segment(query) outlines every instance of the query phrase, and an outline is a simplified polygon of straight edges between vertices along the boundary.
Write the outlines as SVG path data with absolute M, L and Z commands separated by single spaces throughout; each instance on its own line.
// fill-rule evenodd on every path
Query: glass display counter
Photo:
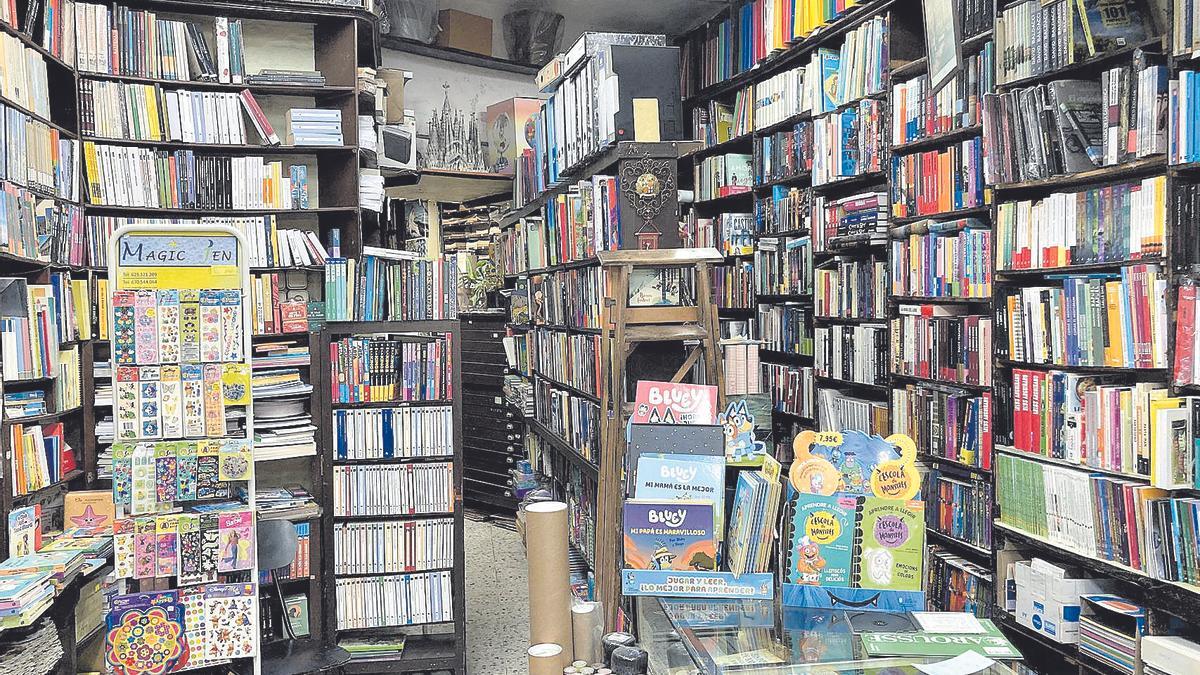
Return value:
M 649 653 L 649 675 L 888 675 L 921 675 L 924 671 L 917 667 L 948 661 L 946 656 L 869 657 L 862 646 L 861 632 L 899 632 L 913 627 L 908 615 L 866 611 L 786 608 L 779 612 L 771 600 L 708 600 L 640 597 L 635 600 L 640 645 Z M 1014 661 L 1008 660 L 975 672 L 983 675 L 1014 675 Z

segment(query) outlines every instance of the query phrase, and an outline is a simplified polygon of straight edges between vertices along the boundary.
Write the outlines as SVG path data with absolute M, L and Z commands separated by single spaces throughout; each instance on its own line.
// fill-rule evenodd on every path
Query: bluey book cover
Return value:
M 664 453 L 650 453 L 639 456 L 634 492 L 632 496 L 638 499 L 708 501 L 714 505 L 715 532 L 718 536 L 723 533 L 725 462 L 723 456 L 679 455 Z
M 716 571 L 716 547 L 714 533 L 714 515 L 712 503 L 682 500 L 650 500 L 632 499 L 625 502 L 624 509 L 624 545 L 625 567 L 631 569 Z
M 809 585 L 846 587 L 850 585 L 856 528 L 857 502 L 853 496 L 843 494 L 825 495 L 801 493 L 797 497 L 793 518 L 793 530 L 788 577 L 789 582 Z
M 37 504 L 11 510 L 8 517 L 9 557 L 16 557 L 28 555 L 37 552 L 42 546 L 41 506 Z

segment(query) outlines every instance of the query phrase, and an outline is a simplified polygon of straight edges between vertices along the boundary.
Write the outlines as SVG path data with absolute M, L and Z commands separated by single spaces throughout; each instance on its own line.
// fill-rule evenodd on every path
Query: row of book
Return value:
M 1073 465 L 1132 475 L 1150 475 L 1156 445 L 1152 445 L 1152 429 L 1155 425 L 1156 401 L 1167 399 L 1169 392 L 1163 384 L 1148 382 L 1118 382 L 1113 377 L 1057 371 L 1014 368 L 1011 376 L 1012 446 L 1018 450 Z
M 738 8 L 731 16 L 707 26 L 702 33 L 693 34 L 684 46 L 683 61 L 688 67 L 683 74 L 685 94 L 694 94 L 696 89 L 713 85 L 731 78 L 735 75 L 751 68 L 771 54 L 811 34 L 819 28 L 831 22 L 848 9 L 858 4 L 858 0 L 830 3 L 819 0 L 754 0 Z
M 0 317 L 0 371 L 5 382 L 56 377 L 60 342 L 59 329 L 59 314 L 62 309 L 51 285 L 31 284 L 20 278 L 0 278 L 0 287 L 4 288 L 6 296 L 19 303 L 25 313 L 11 312 L 10 316 Z
M 406 515 L 415 515 L 453 512 L 455 507 L 454 465 L 451 461 L 433 463 L 373 465 L 338 465 L 333 467 L 333 508 L 335 517 Z
M 29 494 L 57 483 L 63 479 L 65 462 L 75 463 L 73 451 L 63 436 L 63 423 L 56 422 L 48 425 L 27 425 L 16 423 L 8 427 L 8 450 L 10 457 L 12 483 L 10 492 L 14 497 Z
M 712 268 L 712 298 L 717 307 L 729 309 L 753 309 L 755 301 L 754 285 L 755 281 L 755 274 L 753 262 L 746 260 L 740 260 Z
M 995 91 L 995 57 L 994 42 L 988 41 L 979 53 L 963 56 L 963 66 L 954 75 L 953 81 L 931 92 L 928 75 L 922 75 L 908 81 L 895 83 L 892 87 L 892 126 L 891 141 L 893 146 L 900 146 L 911 142 L 934 137 L 959 129 L 967 129 L 981 125 L 981 107 L 983 95 Z
M 79 82 L 81 134 L 98 137 L 117 139 L 235 145 L 245 145 L 251 143 L 245 120 L 249 118 L 260 142 L 265 145 L 278 145 L 280 140 L 250 90 L 235 92 L 164 89 L 159 85 L 84 79 Z
M 901 297 L 973 298 L 988 299 L 992 296 L 992 233 L 985 223 L 972 217 L 945 222 L 925 220 L 892 228 L 891 259 L 891 295 Z
M 751 165 L 752 156 L 748 154 L 728 153 L 704 158 L 694 165 L 694 188 L 696 201 L 708 201 L 751 191 L 753 184 L 753 177 Z
M 1110 561 L 1143 572 L 1152 578 L 1189 583 L 1197 581 L 1197 540 L 1192 534 L 1198 506 L 1195 499 L 1170 499 L 1166 491 L 1139 482 L 1050 465 L 1009 455 L 1001 455 L 998 460 L 997 502 L 1000 507 L 1000 523 L 1045 538 L 1053 544 L 1087 557 Z
M 893 387 L 891 394 L 892 432 L 906 435 L 914 440 L 919 453 L 987 471 L 991 469 L 993 452 L 992 413 L 992 396 L 990 392 L 974 392 L 945 384 L 918 383 Z
M 777 352 L 811 356 L 813 352 L 813 320 L 811 308 L 794 303 L 779 305 L 758 304 L 756 317 L 760 340 L 764 349 Z
M 758 106 L 758 101 L 754 100 L 755 87 L 752 85 L 738 91 L 732 104 L 726 104 L 715 99 L 708 101 L 707 106 L 694 108 L 692 123 L 692 138 L 700 141 L 708 148 L 749 134 L 754 127 L 754 106 Z
M 883 171 L 884 146 L 883 131 L 885 123 L 886 104 L 876 99 L 864 99 L 856 106 L 814 119 L 812 181 L 815 186 L 846 178 Z
M 0 252 L 32 260 L 69 265 L 87 265 L 84 247 L 100 245 L 95 239 L 84 240 L 82 211 L 77 205 L 45 199 L 27 189 L 8 182 L 0 182 Z
M 533 324 L 593 329 L 600 327 L 600 308 L 606 291 L 604 271 L 598 265 L 589 267 L 561 270 L 531 277 L 525 288 L 526 302 L 530 297 L 540 298 L 541 302 L 533 302 L 530 307 L 529 319 Z M 518 289 L 525 283 L 518 280 Z
M 1161 256 L 1164 252 L 1167 202 L 1167 182 L 1165 176 L 1156 176 L 1133 183 L 1122 183 L 1072 192 L 1055 192 L 1041 199 L 999 203 L 996 213 L 996 266 L 998 270 L 1029 269 L 1123 261 Z
M 926 508 L 927 526 L 929 530 L 976 547 L 990 549 L 992 545 L 993 502 L 991 481 L 978 475 L 968 478 L 934 469 L 925 476 L 927 489 L 926 501 L 931 504 Z
M 1167 368 L 1167 281 L 1163 272 L 1155 265 L 1138 264 L 1122 267 L 1119 274 L 1109 273 L 1084 276 L 1066 276 L 1049 285 L 1022 287 L 999 299 L 998 315 L 1002 319 L 997 346 L 1003 357 L 1019 362 L 1071 366 L 1099 366 L 1125 368 Z
M 992 320 L 989 316 L 968 315 L 968 308 L 943 305 L 898 305 L 897 310 L 899 315 L 891 320 L 891 367 L 894 374 L 952 383 L 990 386 L 992 369 Z
M 814 273 L 814 307 L 817 317 L 842 318 L 884 318 L 887 313 L 887 261 L 873 256 L 865 258 L 839 258 L 834 261 L 833 266 L 817 268 Z
M 598 252 L 616 249 L 621 244 L 621 229 L 617 179 L 613 176 L 596 175 L 578 182 L 574 190 L 559 195 L 545 207 L 544 219 L 528 219 L 527 224 L 532 229 L 527 233 L 528 269 L 535 269 L 595 257 Z
M 282 161 L 272 161 L 260 156 L 242 157 L 198 154 L 191 150 L 157 151 L 148 148 L 97 144 L 89 141 L 84 143 L 85 179 L 89 204 L 95 205 L 166 209 L 203 209 L 207 210 L 234 209 L 309 209 L 308 166 L 303 164 L 285 167 Z
M 1119 67 L 1102 73 L 1100 81 L 1080 80 L 1058 80 L 1041 85 L 984 96 L 984 134 L 985 154 L 991 160 L 985 164 L 985 175 L 988 183 L 1006 183 L 1042 179 L 1058 175 L 1082 172 L 1167 152 L 1167 83 L 1165 66 L 1144 66 L 1135 68 Z
M 244 296 L 239 288 L 221 290 L 169 289 L 158 290 L 145 289 L 113 291 L 111 299 L 113 318 L 117 333 L 113 346 L 114 361 L 117 365 L 202 364 L 236 363 L 244 360 Z
M 726 394 L 730 396 L 742 396 L 762 393 L 763 380 L 761 370 L 761 345 L 756 341 L 742 340 L 744 341 L 725 341 L 721 343 L 721 352 Z
M 595 401 L 554 386 L 553 382 L 534 376 L 535 419 L 577 451 L 585 459 L 599 461 L 599 426 L 603 423 L 600 407 Z
M 861 431 L 867 434 L 884 436 L 890 432 L 888 403 L 856 396 L 829 386 L 820 386 L 817 395 L 817 419 L 819 428 Z
M 1168 83 L 1170 116 L 1168 131 L 1168 145 L 1169 159 L 1172 164 L 1182 164 L 1200 161 L 1200 83 L 1200 79 L 1194 70 L 1181 70 L 1176 77 Z
M 89 278 L 73 279 L 68 272 L 50 272 L 49 277 L 49 285 L 57 310 L 57 330 L 60 343 L 71 342 L 81 338 L 86 339 L 90 337 L 91 327 L 91 297 Z
M 4 32 L 0 37 L 0 63 L 4 64 L 4 77 L 0 79 L 0 95 L 8 101 L 36 114 L 44 120 L 52 119 L 48 78 L 48 69 L 46 60 L 40 53 L 27 47 L 14 35 Z
M 441 571 L 376 577 L 336 579 L 337 630 L 349 630 L 442 623 L 455 621 L 452 572 Z
M 80 71 L 87 72 L 178 81 L 198 80 L 228 83 L 243 83 L 245 76 L 242 20 L 219 17 L 212 18 L 214 49 L 210 49 L 206 30 L 196 22 L 164 19 L 154 12 L 134 9 L 120 5 L 108 6 L 77 2 L 75 9 L 76 47 L 76 66 Z
M 1120 49 L 1138 45 L 1155 35 L 1154 23 L 1147 4 L 1139 1 L 1122 2 L 1119 10 L 1120 20 L 1114 21 L 1110 15 L 1110 8 L 1099 5 L 1061 0 L 1049 3 L 1038 0 L 1021 0 L 1002 9 L 995 22 L 997 50 L 1004 57 L 998 61 L 998 82 L 1002 84 L 1055 72 L 1077 62 Z
M 769 134 L 755 137 L 753 152 L 755 185 L 763 185 L 771 182 L 799 178 L 812 171 L 813 163 L 813 138 L 814 126 L 811 120 L 803 120 L 792 126 Z
M 755 289 L 757 295 L 808 295 L 813 293 L 813 263 L 811 241 L 811 237 L 760 237 L 758 241 L 758 249 L 754 251 Z
M 107 267 L 107 244 L 116 230 L 125 225 L 154 226 L 196 225 L 229 226 L 242 232 L 246 236 L 248 264 L 252 268 L 289 267 L 322 265 L 328 256 L 316 233 L 306 230 L 278 227 L 277 214 L 259 216 L 206 216 L 199 218 L 151 218 L 128 216 L 112 216 L 90 215 L 76 223 L 68 221 L 67 233 L 79 228 L 78 238 L 72 241 L 72 250 L 69 255 L 72 264 Z
M 363 248 L 362 262 L 355 274 L 355 259 L 327 258 L 325 267 L 326 319 L 334 321 L 356 320 L 367 321 L 450 320 L 458 317 L 460 276 L 459 255 L 448 254 L 431 260 L 419 254 L 367 246 Z
M 965 612 L 980 617 L 992 617 L 996 603 L 992 571 L 938 546 L 932 546 L 929 551 L 926 563 L 926 577 L 927 601 L 932 611 Z
M 253 335 L 279 335 L 289 333 L 308 333 L 308 286 L 300 286 L 298 281 L 305 281 L 304 273 L 300 273 L 300 280 L 291 279 L 289 273 L 253 274 L 250 279 L 251 314 L 250 325 Z
M 888 368 L 886 355 L 888 346 L 888 328 L 886 324 L 817 326 L 815 330 L 814 351 L 814 365 L 817 376 L 853 383 L 869 385 L 886 385 L 888 381 Z
M 756 230 L 761 234 L 780 233 L 800 233 L 807 231 L 812 211 L 812 191 L 804 188 L 790 188 L 778 185 L 771 188 L 770 196 L 755 200 L 755 210 Z
M 811 366 L 794 366 L 764 363 L 763 368 L 764 386 L 771 395 L 772 406 L 775 411 L 807 419 L 816 419 L 815 401 L 815 384 L 814 371 Z
M 3 147 L 0 157 L 0 180 L 17 184 L 59 198 L 73 201 L 78 199 L 79 154 L 77 141 L 62 137 L 57 129 L 15 108 L 0 105 L 0 143 Z
M 606 360 L 606 339 L 598 335 L 569 334 L 563 331 L 539 329 L 532 329 L 525 334 L 532 366 L 538 374 L 561 385 L 571 387 L 586 394 L 598 397 L 600 393 L 602 365 Z
M 330 352 L 332 401 L 336 403 L 443 401 L 453 397 L 453 384 L 450 374 L 453 366 L 450 336 L 393 335 L 384 337 L 348 337 L 330 343 Z
M 896 218 L 940 214 L 965 209 L 981 207 L 988 202 L 989 191 L 985 185 L 983 173 L 984 163 L 982 138 L 976 137 L 952 145 L 946 148 L 904 155 L 893 155 L 891 169 L 891 201 L 892 213 Z
M 865 243 L 882 242 L 887 240 L 889 211 L 887 194 L 880 192 L 856 194 L 833 200 L 820 196 L 813 199 L 811 225 L 815 252 L 826 252 L 842 247 L 854 247 Z
M 376 409 L 338 409 L 333 411 L 334 455 L 337 460 L 400 459 L 452 455 L 454 446 L 451 408 L 447 406 L 419 406 Z
M 449 518 L 420 520 L 334 523 L 334 573 L 338 575 L 393 574 L 450 568 L 454 565 L 455 557 L 453 529 L 454 521 Z

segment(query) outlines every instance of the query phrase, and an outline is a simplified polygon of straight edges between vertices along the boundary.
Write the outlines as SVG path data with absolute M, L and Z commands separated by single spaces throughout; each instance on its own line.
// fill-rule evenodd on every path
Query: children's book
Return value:
M 302 594 L 295 594 L 284 598 L 284 602 L 287 612 L 287 619 L 291 626 L 292 630 L 297 637 L 304 637 L 310 635 L 308 600 L 307 596 Z
M 922 589 L 925 536 L 924 502 L 912 500 L 893 500 L 874 497 L 858 497 L 858 521 L 856 537 L 859 543 L 858 559 L 853 562 L 855 587 L 880 590 L 918 591 Z
M 714 513 L 712 502 L 677 500 L 650 500 L 632 499 L 626 501 L 624 507 L 624 545 L 625 567 L 631 569 L 716 571 L 716 541 L 714 533 Z
M 103 528 L 108 532 L 112 532 L 115 511 L 113 494 L 113 490 L 93 490 L 91 491 L 76 491 L 68 492 L 64 498 L 64 525 L 65 529 L 76 528 Z
M 11 510 L 8 517 L 9 557 L 16 557 L 28 555 L 36 552 L 42 547 L 41 506 L 37 504 Z
M 634 424 L 653 423 L 678 424 L 694 424 L 711 425 L 715 423 L 717 412 L 716 408 L 718 395 L 717 387 L 708 385 L 696 385 L 667 382 L 639 381 L 637 386 L 633 414 L 630 421 Z
M 788 582 L 811 585 L 846 586 L 850 584 L 857 516 L 857 500 L 852 496 L 842 494 L 832 495 L 799 494 L 793 514 L 793 539 L 788 577 Z
M 637 480 L 633 497 L 640 499 L 709 501 L 714 505 L 715 531 L 718 537 L 725 531 L 723 525 L 725 481 L 725 462 L 723 456 L 686 455 L 654 453 L 641 455 L 638 459 Z

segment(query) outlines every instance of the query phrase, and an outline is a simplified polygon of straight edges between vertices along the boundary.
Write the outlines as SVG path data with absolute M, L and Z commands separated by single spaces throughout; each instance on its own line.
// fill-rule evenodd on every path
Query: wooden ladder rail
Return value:
M 609 296 L 605 298 L 602 317 L 607 353 L 602 356 L 602 364 L 607 364 L 606 384 L 601 393 L 602 424 L 596 501 L 595 552 L 596 599 L 603 603 L 606 630 L 614 630 L 621 596 L 621 570 L 623 566 L 622 512 L 625 493 L 623 479 L 626 450 L 626 425 L 631 409 L 626 400 L 626 369 L 630 353 L 642 342 L 682 341 L 696 342 L 684 362 L 672 377 L 673 382 L 681 382 L 696 364 L 702 360 L 707 384 L 717 386 L 722 405 L 724 385 L 719 355 L 719 328 L 716 305 L 713 301 L 711 271 L 714 264 L 724 262 L 724 256 L 714 248 L 701 249 L 626 250 L 599 253 L 600 262 L 608 277 Z M 691 268 L 694 272 L 695 302 L 693 306 L 629 307 L 629 282 L 635 270 L 647 268 Z

